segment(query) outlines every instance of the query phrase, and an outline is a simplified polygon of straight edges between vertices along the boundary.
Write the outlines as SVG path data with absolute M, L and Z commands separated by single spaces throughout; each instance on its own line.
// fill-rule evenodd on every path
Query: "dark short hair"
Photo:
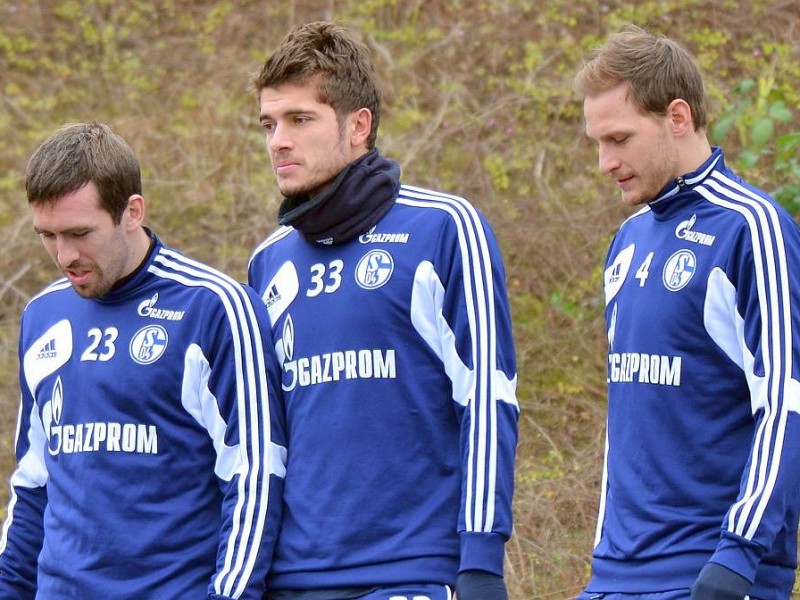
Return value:
M 695 130 L 707 128 L 707 96 L 702 76 L 696 62 L 686 49 L 676 42 L 663 36 L 656 36 L 635 25 L 628 25 L 620 32 L 609 37 L 605 43 L 597 49 L 590 60 L 581 67 L 574 80 L 575 91 L 583 98 L 595 96 L 627 82 L 635 103 L 643 111 L 661 116 L 665 115 L 669 105 L 674 99 L 683 99 L 690 106 Z
M 45 140 L 33 154 L 27 165 L 25 187 L 29 204 L 54 202 L 65 195 L 74 192 L 90 182 L 96 184 L 100 197 L 101 207 L 111 215 L 115 223 L 119 224 L 131 196 L 142 192 L 141 175 L 138 159 L 133 151 L 124 140 L 103 123 L 91 122 L 66 124 Z
M 333 107 L 340 125 L 346 115 L 361 108 L 368 108 L 372 114 L 372 127 L 366 142 L 368 150 L 375 146 L 380 119 L 380 109 L 381 99 L 376 76 L 368 47 L 356 38 L 352 32 L 343 26 L 334 22 L 319 21 L 296 26 L 285 37 L 252 80 L 252 88 L 257 97 L 264 88 L 276 87 L 286 83 L 300 84 L 314 80 L 318 81 L 318 101 Z

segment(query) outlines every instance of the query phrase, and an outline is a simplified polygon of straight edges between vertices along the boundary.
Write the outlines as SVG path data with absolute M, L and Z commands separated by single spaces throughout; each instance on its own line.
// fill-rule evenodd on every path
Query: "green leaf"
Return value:
M 725 138 L 731 129 L 735 121 L 735 115 L 729 114 L 718 120 L 712 129 L 712 138 L 715 142 L 719 142 Z
M 794 131 L 780 136 L 775 141 L 775 155 L 776 167 L 778 161 L 788 162 L 786 161 L 796 162 L 797 160 L 796 156 L 798 148 L 800 148 L 800 131 Z
M 779 150 L 785 152 L 790 152 L 796 149 L 800 148 L 800 131 L 785 134 L 777 138 L 776 145 Z
M 750 150 L 744 150 L 740 153 L 738 162 L 741 169 L 748 169 L 752 167 L 757 163 L 759 158 L 759 154 Z
M 759 149 L 772 139 L 774 132 L 774 120 L 768 117 L 763 117 L 756 122 L 752 129 L 751 134 L 753 144 Z
M 768 113 L 769 117 L 775 120 L 783 122 L 791 122 L 793 116 L 791 110 L 788 109 L 783 101 L 775 101 L 770 107 Z

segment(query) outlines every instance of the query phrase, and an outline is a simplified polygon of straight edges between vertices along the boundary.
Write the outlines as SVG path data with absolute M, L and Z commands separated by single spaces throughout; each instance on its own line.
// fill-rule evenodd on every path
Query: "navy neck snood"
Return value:
M 314 197 L 304 196 L 285 197 L 279 209 L 279 224 L 291 225 L 301 233 L 306 241 L 330 245 L 343 243 L 369 230 L 387 213 L 395 201 L 400 184 L 400 169 L 397 163 L 380 155 L 378 149 L 374 148 L 346 166 L 326 188 Z

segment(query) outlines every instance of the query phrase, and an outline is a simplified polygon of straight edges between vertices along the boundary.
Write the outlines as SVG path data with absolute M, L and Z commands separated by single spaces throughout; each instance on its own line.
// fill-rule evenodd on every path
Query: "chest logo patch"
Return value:
M 694 213 L 691 218 L 678 224 L 675 231 L 675 237 L 706 246 L 712 246 L 715 240 L 716 236 L 698 231 L 695 231 L 693 228 L 697 220 L 697 217 Z
M 385 250 L 376 249 L 369 252 L 362 257 L 356 266 L 355 275 L 356 281 L 360 287 L 369 290 L 376 289 L 386 284 L 389 280 L 393 272 L 394 264 L 392 256 Z
M 131 340 L 130 345 L 130 356 L 136 362 L 143 365 L 150 364 L 159 359 L 165 352 L 168 342 L 168 335 L 166 330 L 160 325 L 149 325 L 138 330 Z
M 45 377 L 55 372 L 70 360 L 73 354 L 73 335 L 71 323 L 67 320 L 62 320 L 51 327 L 32 343 L 23 358 L 24 376 L 31 394 L 35 394 L 37 387 Z
M 619 252 L 610 266 L 605 269 L 604 276 L 604 289 L 605 301 L 607 306 L 620 290 L 629 272 L 635 249 L 635 245 L 631 244 Z
M 684 249 L 676 252 L 668 259 L 664 267 L 663 274 L 663 282 L 666 288 L 671 291 L 677 291 L 685 287 L 692 278 L 696 270 L 697 262 L 694 252 Z
M 185 310 L 180 310 L 164 309 L 156 306 L 159 296 L 156 292 L 152 297 L 143 301 L 138 305 L 137 312 L 140 316 L 173 321 L 178 321 L 182 319 L 185 314 Z
M 278 270 L 265 288 L 262 294 L 262 298 L 269 312 L 273 322 L 277 322 L 278 318 L 285 312 L 298 295 L 300 283 L 296 267 L 291 261 L 286 261 Z

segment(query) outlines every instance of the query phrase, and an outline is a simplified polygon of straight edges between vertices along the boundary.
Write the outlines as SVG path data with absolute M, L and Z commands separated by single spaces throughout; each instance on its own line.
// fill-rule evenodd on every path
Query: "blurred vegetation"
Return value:
M 795 0 L 496 0 L 322 0 L 271 2 L 251 0 L 6 0 L 0 7 L 0 432 L 0 475 L 11 473 L 17 401 L 17 318 L 26 301 L 56 274 L 32 232 L 23 189 L 23 173 L 28 156 L 44 138 L 65 121 L 103 120 L 127 139 L 142 159 L 149 224 L 169 243 L 244 280 L 249 251 L 275 226 L 276 193 L 247 80 L 294 22 L 335 18 L 366 33 L 387 93 L 378 146 L 402 164 L 405 181 L 459 193 L 473 200 L 492 220 L 505 255 L 519 361 L 519 396 L 522 412 L 515 506 L 516 529 L 507 551 L 507 576 L 513 600 L 573 598 L 587 581 L 600 482 L 605 410 L 605 345 L 602 318 L 601 267 L 609 237 L 626 214 L 612 186 L 597 175 L 595 151 L 584 139 L 580 106 L 570 91 L 573 74 L 593 46 L 628 21 L 677 38 L 695 54 L 705 73 L 712 101 L 712 138 L 723 145 L 741 174 L 777 195 L 796 214 L 800 209 L 799 124 L 800 106 L 800 6 Z

